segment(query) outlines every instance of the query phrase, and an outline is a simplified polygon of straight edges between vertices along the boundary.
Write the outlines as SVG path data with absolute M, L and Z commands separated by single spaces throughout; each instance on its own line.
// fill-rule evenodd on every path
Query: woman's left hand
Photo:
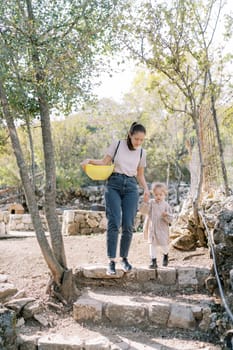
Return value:
M 149 190 L 145 190 L 143 196 L 143 198 L 144 202 L 148 202 L 150 198 L 150 191 Z

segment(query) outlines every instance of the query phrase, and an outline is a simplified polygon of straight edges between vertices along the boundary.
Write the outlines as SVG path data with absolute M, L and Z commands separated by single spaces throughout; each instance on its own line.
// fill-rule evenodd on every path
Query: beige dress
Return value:
M 150 243 L 154 243 L 159 246 L 167 246 L 169 243 L 169 225 L 172 221 L 172 212 L 171 208 L 167 202 L 165 201 L 158 203 L 153 199 L 151 199 L 148 205 L 148 212 L 146 216 L 143 229 L 144 237 Z M 168 215 L 165 219 L 162 215 L 163 212 L 167 212 Z

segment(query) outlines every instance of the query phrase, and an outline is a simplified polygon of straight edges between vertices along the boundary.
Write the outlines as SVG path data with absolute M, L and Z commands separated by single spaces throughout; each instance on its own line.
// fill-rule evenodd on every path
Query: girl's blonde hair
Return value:
M 161 189 L 166 196 L 167 196 L 168 192 L 167 186 L 163 183 L 157 182 L 153 182 L 151 187 L 151 191 L 153 192 L 157 189 Z

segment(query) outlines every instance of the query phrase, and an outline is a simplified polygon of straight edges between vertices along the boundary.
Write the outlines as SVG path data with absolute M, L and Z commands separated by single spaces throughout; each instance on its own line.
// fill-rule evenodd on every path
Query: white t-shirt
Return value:
M 138 166 L 141 167 L 146 167 L 146 152 L 143 148 L 142 156 L 140 160 L 141 152 L 141 147 L 135 150 L 129 150 L 126 140 L 121 140 L 116 154 L 114 160 L 114 172 L 115 172 L 129 176 L 136 176 L 137 174 L 137 170 Z M 109 147 L 105 153 L 113 158 L 113 157 L 119 141 L 115 139 Z

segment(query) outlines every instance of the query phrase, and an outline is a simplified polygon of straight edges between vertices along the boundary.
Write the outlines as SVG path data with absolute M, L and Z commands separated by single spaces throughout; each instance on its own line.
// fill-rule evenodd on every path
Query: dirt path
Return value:
M 0 273 L 8 274 L 10 282 L 14 283 L 19 290 L 24 289 L 29 296 L 39 297 L 44 298 L 46 285 L 48 280 L 48 269 L 41 253 L 37 240 L 35 237 L 4 239 L 0 239 Z M 70 268 L 75 268 L 84 264 L 107 264 L 105 244 L 105 234 L 84 236 L 68 236 L 64 237 L 64 242 L 68 266 Z M 184 252 L 173 249 L 170 250 L 169 259 L 169 266 L 202 266 L 211 267 L 212 261 L 209 257 L 208 249 L 200 248 L 192 252 Z M 129 260 L 134 266 L 147 266 L 149 261 L 148 252 L 148 244 L 143 238 L 142 233 L 135 233 L 130 251 Z M 158 260 L 161 265 L 161 258 Z

